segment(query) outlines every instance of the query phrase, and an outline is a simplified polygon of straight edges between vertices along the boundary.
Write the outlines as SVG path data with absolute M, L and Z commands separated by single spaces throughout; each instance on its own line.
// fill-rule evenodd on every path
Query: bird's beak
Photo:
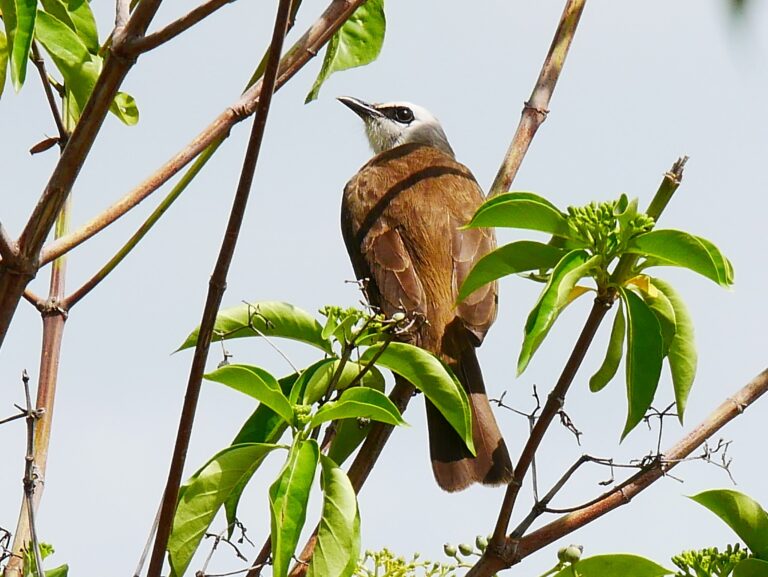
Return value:
M 364 120 L 383 116 L 381 112 L 372 105 L 353 97 L 345 96 L 339 96 L 337 99 L 348 107 Z

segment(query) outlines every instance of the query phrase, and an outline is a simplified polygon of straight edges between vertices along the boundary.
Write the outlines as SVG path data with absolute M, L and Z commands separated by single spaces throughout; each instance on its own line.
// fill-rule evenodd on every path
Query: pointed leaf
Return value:
M 518 362 L 518 375 L 523 372 L 560 313 L 570 301 L 570 293 L 580 279 L 589 275 L 590 271 L 599 261 L 600 257 L 596 255 L 590 258 L 586 250 L 579 249 L 570 252 L 561 258 L 553 270 L 548 281 L 537 302 L 528 317 L 525 328 L 525 336 Z
M 292 447 L 288 460 L 279 477 L 269 488 L 272 558 L 273 562 L 272 575 L 276 577 L 286 577 L 306 518 L 307 504 L 319 458 L 319 447 L 314 439 L 300 441 Z
M 276 336 L 304 342 L 313 345 L 330 354 L 332 351 L 330 342 L 322 337 L 322 327 L 310 314 L 288 303 L 273 301 L 265 301 L 254 303 L 247 303 L 219 311 L 216 320 L 212 342 L 236 338 L 263 336 Z M 177 350 L 183 350 L 196 345 L 199 329 L 195 329 Z
M 592 392 L 596 392 L 601 390 L 612 380 L 616 373 L 623 355 L 623 346 L 626 329 L 622 301 L 617 301 L 618 307 L 614 320 L 605 357 L 603 363 L 594 375 L 590 379 L 589 385 Z
M 406 424 L 397 408 L 385 394 L 368 387 L 354 387 L 344 391 L 338 400 L 329 402 L 322 406 L 313 417 L 310 423 L 310 429 L 322 423 L 338 419 L 364 418 L 394 425 L 402 425 Z
M 565 253 L 564 250 L 550 245 L 532 241 L 518 241 L 503 246 L 482 257 L 475 265 L 466 278 L 460 289 L 457 302 L 461 302 L 473 292 L 488 283 L 508 275 L 539 269 L 547 270 L 555 266 Z
M 653 400 L 660 376 L 663 357 L 663 341 L 658 320 L 645 302 L 636 294 L 630 290 L 620 289 L 620 295 L 626 307 L 627 319 L 627 348 L 626 371 L 628 407 L 628 415 L 624 430 L 621 435 L 622 439 L 641 421 Z
M 246 476 L 250 477 L 268 453 L 275 449 L 276 445 L 262 444 L 244 444 L 229 447 L 218 453 L 182 486 L 167 549 L 173 575 L 178 577 L 183 575 L 203 536 L 221 506 L 228 497 L 232 489 Z
M 359 446 L 366 437 L 372 426 L 372 422 L 366 420 L 356 419 L 342 419 L 336 423 L 336 434 L 332 441 L 327 454 L 337 465 L 342 465 L 346 460 Z M 363 381 L 363 385 L 368 386 L 384 394 L 385 386 L 383 376 L 376 370 L 382 380 Z
M 325 395 L 330 384 L 341 363 L 341 359 L 329 359 L 314 370 L 307 380 L 304 396 L 306 404 L 311 404 Z M 355 380 L 362 371 L 365 366 L 352 361 L 346 361 L 335 384 L 335 390 L 344 390 Z M 383 385 L 383 376 L 373 365 L 362 377 L 362 384 L 366 386 L 371 386 L 380 381 Z
M 230 364 L 205 375 L 206 379 L 224 384 L 234 389 L 244 393 L 262 402 L 278 414 L 289 424 L 293 424 L 294 414 L 291 404 L 282 392 L 277 379 L 266 371 L 258 367 L 248 365 Z
M 721 518 L 744 542 L 753 554 L 764 561 L 768 561 L 768 515 L 758 502 L 746 495 L 737 491 L 723 489 L 706 491 L 689 498 L 704 506 Z
M 37 0 L 0 0 L 0 10 L 2 14 L 7 39 L 8 55 L 10 61 L 11 77 L 16 91 L 20 90 L 25 80 L 27 64 L 36 24 Z
M 653 277 L 652 283 L 669 301 L 675 313 L 676 330 L 667 352 L 667 356 L 672 378 L 677 408 L 677 412 L 682 423 L 688 397 L 694 381 L 697 367 L 697 353 L 692 319 L 684 302 L 668 282 Z
M 470 228 L 487 227 L 506 227 L 540 231 L 559 236 L 568 237 L 570 233 L 567 224 L 566 216 L 549 202 L 530 193 L 507 193 L 497 195 L 480 206 L 466 227 Z
M 733 573 L 733 577 L 768 577 L 768 562 L 755 558 L 747 558 L 739 562 L 734 569 Z
M 707 240 L 682 231 L 674 230 L 654 230 L 634 237 L 628 242 L 627 252 L 645 255 L 659 259 L 658 264 L 685 267 L 710 279 L 722 286 L 727 287 L 733 284 L 733 271 L 731 263 L 714 244 Z
M 322 469 L 321 478 L 324 500 L 321 518 L 318 530 L 316 547 L 308 571 L 308 577 L 349 577 L 355 571 L 360 551 L 360 520 L 355 491 L 346 473 L 329 458 L 321 454 L 320 461 Z
M 666 356 L 673 341 L 676 333 L 676 317 L 674 308 L 669 298 L 651 282 L 650 277 L 645 277 L 648 281 L 648 286 L 640 293 L 643 299 L 654 314 L 659 322 L 661 332 L 663 341 L 663 354 Z
M 350 17 L 329 41 L 323 63 L 317 78 L 310 92 L 306 98 L 305 104 L 316 99 L 322 85 L 332 73 L 368 64 L 374 61 L 378 56 L 383 44 L 386 26 L 386 22 L 383 5 L 383 0 L 368 0 L 354 11 Z
M 470 451 L 475 454 L 471 421 L 472 417 L 467 394 L 458 380 L 442 361 L 427 351 L 415 346 L 404 343 L 393 342 L 388 345 L 379 344 L 369 347 L 361 357 L 361 363 L 367 363 L 382 351 L 375 364 L 384 367 L 403 377 L 415 387 L 423 392 L 427 399 L 432 402 L 463 440 Z
M 278 442 L 289 425 L 285 420 L 265 404 L 261 403 L 243 425 L 233 441 L 232 445 L 248 443 L 268 443 L 273 444 Z M 231 537 L 235 527 L 235 521 L 237 517 L 237 510 L 242 493 L 245 487 L 250 480 L 251 476 L 243 476 L 238 485 L 234 487 L 224 505 L 227 519 L 228 537 Z M 278 382 L 284 395 L 288 394 L 298 375 L 295 373 L 282 378 Z
M 556 573 L 554 577 L 573 577 L 577 575 L 581 577 L 659 577 L 675 573 L 646 558 L 628 554 L 608 554 L 594 556 L 580 560 L 575 565 L 567 567 Z

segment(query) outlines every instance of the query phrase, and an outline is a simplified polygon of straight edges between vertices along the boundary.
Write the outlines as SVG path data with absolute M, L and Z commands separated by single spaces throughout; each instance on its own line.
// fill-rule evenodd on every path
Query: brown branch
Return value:
M 32 41 L 31 48 L 32 61 L 38 71 L 47 101 L 50 109 L 59 135 L 58 142 L 60 150 L 63 150 L 69 137 L 69 134 L 64 125 L 45 66 L 45 62 L 41 56 L 36 42 Z
M 27 506 L 27 520 L 30 529 L 29 536 L 36 567 L 36 573 L 38 577 L 44 577 L 41 552 L 36 529 L 34 499 L 39 477 L 36 467 L 34 451 L 35 441 L 35 429 L 36 421 L 41 413 L 32 409 L 31 397 L 29 386 L 29 378 L 25 370 L 22 378 L 24 387 L 26 404 L 27 446 L 25 458 L 25 471 L 23 480 L 24 492 L 24 499 Z
M 10 262 L 15 261 L 18 256 L 18 248 L 17 244 L 8 234 L 4 226 L 0 222 L 0 256 L 2 259 L 0 263 L 5 262 L 6 264 Z
M 586 0 L 568 0 L 562 15 L 552 43 L 530 98 L 524 105 L 520 122 L 501 166 L 493 183 L 488 196 L 491 197 L 508 190 L 518 171 L 523 159 L 538 128 L 546 120 L 550 100 L 561 72 L 583 10 Z
M 276 84 L 280 59 L 290 13 L 291 0 L 280 0 L 278 7 L 263 83 L 239 181 L 226 230 L 210 282 L 191 368 L 175 446 L 161 509 L 157 532 L 148 570 L 148 577 L 160 577 L 175 510 L 202 381 L 216 317 L 225 290 L 227 274 L 233 257 L 251 188 L 263 138 L 271 102 Z
M 132 54 L 138 55 L 149 51 L 171 40 L 212 14 L 220 8 L 235 0 L 207 0 L 207 1 L 193 9 L 183 16 L 154 32 L 130 41 L 126 47 L 126 51 Z
M 254 112 L 261 90 L 261 83 L 257 83 L 243 94 L 241 98 L 221 114 L 184 148 L 141 184 L 105 211 L 68 236 L 52 243 L 41 252 L 40 264 L 44 265 L 72 249 L 101 231 L 141 202 L 176 174 L 215 140 L 225 138 L 233 126 L 245 119 Z M 277 90 L 294 76 L 321 48 L 364 0 L 332 0 L 326 10 L 286 54 L 282 60 L 276 86 Z
M 703 421 L 664 454 L 665 458 L 656 462 L 653 467 L 639 472 L 619 491 L 609 493 L 605 498 L 590 506 L 575 512 L 563 516 L 519 540 L 507 539 L 498 555 L 488 552 L 467 575 L 467 577 L 488 577 L 519 562 L 525 557 L 617 508 L 630 502 L 630 500 L 666 474 L 727 424 L 742 413 L 768 390 L 768 368 L 741 389 L 733 396 L 728 398 Z
M 115 28 L 117 30 L 125 27 L 129 19 L 130 13 L 130 0 L 116 0 Z
M 513 478 L 508 485 L 489 548 L 497 548 L 503 543 L 516 500 L 526 475 L 541 442 L 549 426 L 564 404 L 566 394 L 580 366 L 602 320 L 613 304 L 613 296 L 600 296 L 595 299 L 593 306 L 569 358 L 555 386 L 550 393 L 514 469 Z
M 135 63 L 135 59 L 127 58 L 120 51 L 127 38 L 144 34 L 152 18 L 159 7 L 161 0 L 143 0 L 137 7 L 124 27 L 115 30 L 111 48 L 101 73 L 78 122 L 47 184 L 19 238 L 19 263 L 12 267 L 0 266 L 0 346 L 4 340 L 7 331 L 26 286 L 35 275 L 39 266 L 40 250 L 64 204 L 103 123 L 113 100 L 125 77 Z

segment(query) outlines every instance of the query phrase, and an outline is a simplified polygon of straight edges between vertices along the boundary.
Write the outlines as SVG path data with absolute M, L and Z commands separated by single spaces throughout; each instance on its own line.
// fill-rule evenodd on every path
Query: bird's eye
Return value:
M 414 120 L 414 115 L 411 109 L 404 107 L 398 107 L 395 109 L 394 116 L 395 120 L 402 123 L 409 123 Z

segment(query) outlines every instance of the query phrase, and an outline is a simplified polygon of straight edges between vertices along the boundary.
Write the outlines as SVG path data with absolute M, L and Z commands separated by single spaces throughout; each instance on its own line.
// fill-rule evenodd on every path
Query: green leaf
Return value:
M 128 126 L 132 126 L 138 123 L 139 119 L 139 112 L 134 98 L 129 94 L 122 92 L 118 92 L 110 106 L 110 112 L 119 118 L 118 119 Z
M 673 574 L 674 572 L 665 568 L 646 558 L 628 554 L 605 554 L 582 559 L 572 566 L 565 567 L 553 577 L 573 577 L 577 575 L 581 577 L 659 577 L 665 575 Z
M 676 330 L 676 317 L 674 308 L 670 300 L 663 291 L 656 287 L 656 295 L 652 295 L 644 290 L 641 290 L 640 295 L 654 314 L 659 322 L 663 343 L 663 356 L 667 355 L 675 336 Z M 649 283 L 654 286 L 652 281 L 649 278 Z
M 45 570 L 45 577 L 68 577 L 68 568 L 69 570 L 68 564 L 63 564 L 59 566 L 51 569 Z
M 319 448 L 315 439 L 301 440 L 291 448 L 288 460 L 278 478 L 269 488 L 269 495 L 271 519 L 272 571 L 274 577 L 286 577 L 306 518 L 306 509 L 311 487 L 319 459 Z
M 551 274 L 548 282 L 528 317 L 525 328 L 525 336 L 518 362 L 518 375 L 523 373 L 534 354 L 548 333 L 561 311 L 571 302 L 570 297 L 571 292 L 581 278 L 589 275 L 590 271 L 599 261 L 600 257 L 596 255 L 590 258 L 586 250 L 578 249 L 566 254 L 557 264 Z
M 768 562 L 755 558 L 747 558 L 739 562 L 734 569 L 733 573 L 733 577 L 768 577 Z
M 432 402 L 463 440 L 470 451 L 475 455 L 471 418 L 471 411 L 467 394 L 458 380 L 443 362 L 427 351 L 418 347 L 404 343 L 392 342 L 387 345 L 379 344 L 368 348 L 361 357 L 360 363 L 367 363 L 381 352 L 376 362 L 377 366 L 382 366 L 403 377 L 415 387 L 423 392 L 427 399 Z
M 563 237 L 569 237 L 569 232 L 566 216 L 553 205 L 541 197 L 531 193 L 511 192 L 497 195 L 480 206 L 466 227 L 470 228 L 487 227 L 507 227 L 531 230 L 536 230 Z
M 466 278 L 460 289 L 457 301 L 462 301 L 480 287 L 502 277 L 528 271 L 542 269 L 547 270 L 555 266 L 565 253 L 564 249 L 533 241 L 517 241 L 501 247 L 483 256 L 475 265 Z
M 0 9 L 2 13 L 7 40 L 12 80 L 16 91 L 20 90 L 25 80 L 28 58 L 36 25 L 37 0 L 0 0 Z
M 265 404 L 261 403 L 243 425 L 233 441 L 232 445 L 248 443 L 268 443 L 273 444 L 278 442 L 289 425 L 284 419 Z M 224 505 L 227 519 L 228 534 L 230 538 L 235 528 L 235 523 L 240 498 L 245 487 L 250 480 L 250 476 L 244 476 L 239 483 L 231 492 Z M 282 378 L 278 381 L 282 392 L 285 396 L 290 392 L 291 387 L 299 375 L 295 373 Z
M 322 406 L 315 414 L 310 422 L 310 429 L 322 423 L 338 419 L 365 418 L 393 425 L 402 425 L 406 424 L 397 408 L 386 395 L 374 389 L 366 387 L 353 387 L 343 392 L 338 400 L 329 402 Z
M 268 453 L 275 449 L 276 445 L 264 444 L 245 444 L 231 446 L 219 452 L 182 486 L 168 544 L 169 559 L 173 575 L 180 577 L 186 570 L 206 531 L 221 506 L 243 477 L 250 477 Z
M 333 377 L 341 363 L 341 359 L 328 359 L 313 370 L 307 380 L 304 396 L 305 403 L 311 404 L 325 395 Z M 335 390 L 345 390 L 358 376 L 365 366 L 352 361 L 347 361 L 342 369 L 335 386 Z M 378 388 L 377 383 L 383 383 L 383 376 L 373 365 L 361 379 L 363 385 Z
M 615 316 L 604 360 L 600 367 L 590 380 L 589 384 L 591 392 L 596 392 L 601 390 L 612 380 L 616 373 L 623 355 L 623 346 L 626 329 L 625 318 L 621 299 L 619 300 L 617 312 Z
M 645 302 L 636 294 L 629 290 L 620 289 L 620 295 L 626 307 L 628 328 L 627 335 L 627 350 L 626 369 L 628 412 L 626 424 L 621 436 L 622 440 L 641 421 L 653 400 L 660 376 L 663 357 L 663 341 L 658 320 Z
M 86 46 L 77 34 L 65 23 L 46 12 L 39 11 L 36 24 L 35 35 L 51 57 L 54 63 L 64 78 L 65 86 L 74 98 L 77 109 L 75 115 L 78 118 L 92 92 L 101 69 L 101 58 L 91 54 Z
M 277 379 L 266 371 L 258 367 L 248 365 L 230 364 L 205 375 L 206 379 L 224 384 L 234 389 L 244 393 L 262 402 L 278 414 L 288 423 L 293 424 L 294 412 L 290 402 L 282 392 Z
M 333 461 L 339 465 L 343 464 L 346 460 L 359 446 L 369 433 L 372 426 L 372 422 L 356 419 L 342 419 L 336 423 L 336 434 L 328 450 L 328 455 Z M 385 391 L 385 385 L 383 377 L 376 367 L 372 367 L 381 378 L 381 380 L 372 380 L 363 382 L 363 386 L 368 386 L 382 393 Z
M 323 507 L 317 537 L 316 547 L 308 569 L 308 577 L 350 577 L 356 568 L 360 550 L 360 520 L 355 491 L 345 472 L 341 469 L 328 457 L 321 455 L 321 480 L 324 497 Z
M 219 311 L 215 324 L 212 342 L 237 338 L 261 336 L 286 338 L 303 342 L 315 346 L 328 353 L 332 353 L 331 342 L 322 337 L 322 327 L 310 314 L 288 303 L 273 301 L 265 301 L 254 303 L 247 303 Z M 196 346 L 199 328 L 191 333 L 177 351 Z
M 660 279 L 654 278 L 650 281 L 669 301 L 674 311 L 676 327 L 675 333 L 667 351 L 667 357 L 670 368 L 679 419 L 682 424 L 688 396 L 694 382 L 697 366 L 697 353 L 695 343 L 693 323 L 684 301 L 679 296 L 671 285 Z
M 386 26 L 386 22 L 383 5 L 383 0 L 368 0 L 354 11 L 347 21 L 343 25 L 332 37 L 329 42 L 321 69 L 313 86 L 304 103 L 308 103 L 317 98 L 322 85 L 332 73 L 368 64 L 374 61 L 378 56 L 383 44 Z
M 723 489 L 719 490 L 709 490 L 690 497 L 691 499 L 704 506 L 721 518 L 744 542 L 753 554 L 764 561 L 768 561 L 768 515 L 758 502 L 744 494 L 733 490 Z
M 39 0 L 45 12 L 58 19 L 76 33 L 91 54 L 98 54 L 100 48 L 99 43 L 95 19 L 91 10 L 88 0 Z
M 652 264 L 685 267 L 706 277 L 724 287 L 732 286 L 733 282 L 733 271 L 731 263 L 714 244 L 707 240 L 682 231 L 674 230 L 654 230 L 634 237 L 629 241 L 626 251 L 659 259 Z
M 4 31 L 0 29 L 0 96 L 2 96 L 6 82 L 7 69 L 9 53 L 8 48 L 7 37 Z

